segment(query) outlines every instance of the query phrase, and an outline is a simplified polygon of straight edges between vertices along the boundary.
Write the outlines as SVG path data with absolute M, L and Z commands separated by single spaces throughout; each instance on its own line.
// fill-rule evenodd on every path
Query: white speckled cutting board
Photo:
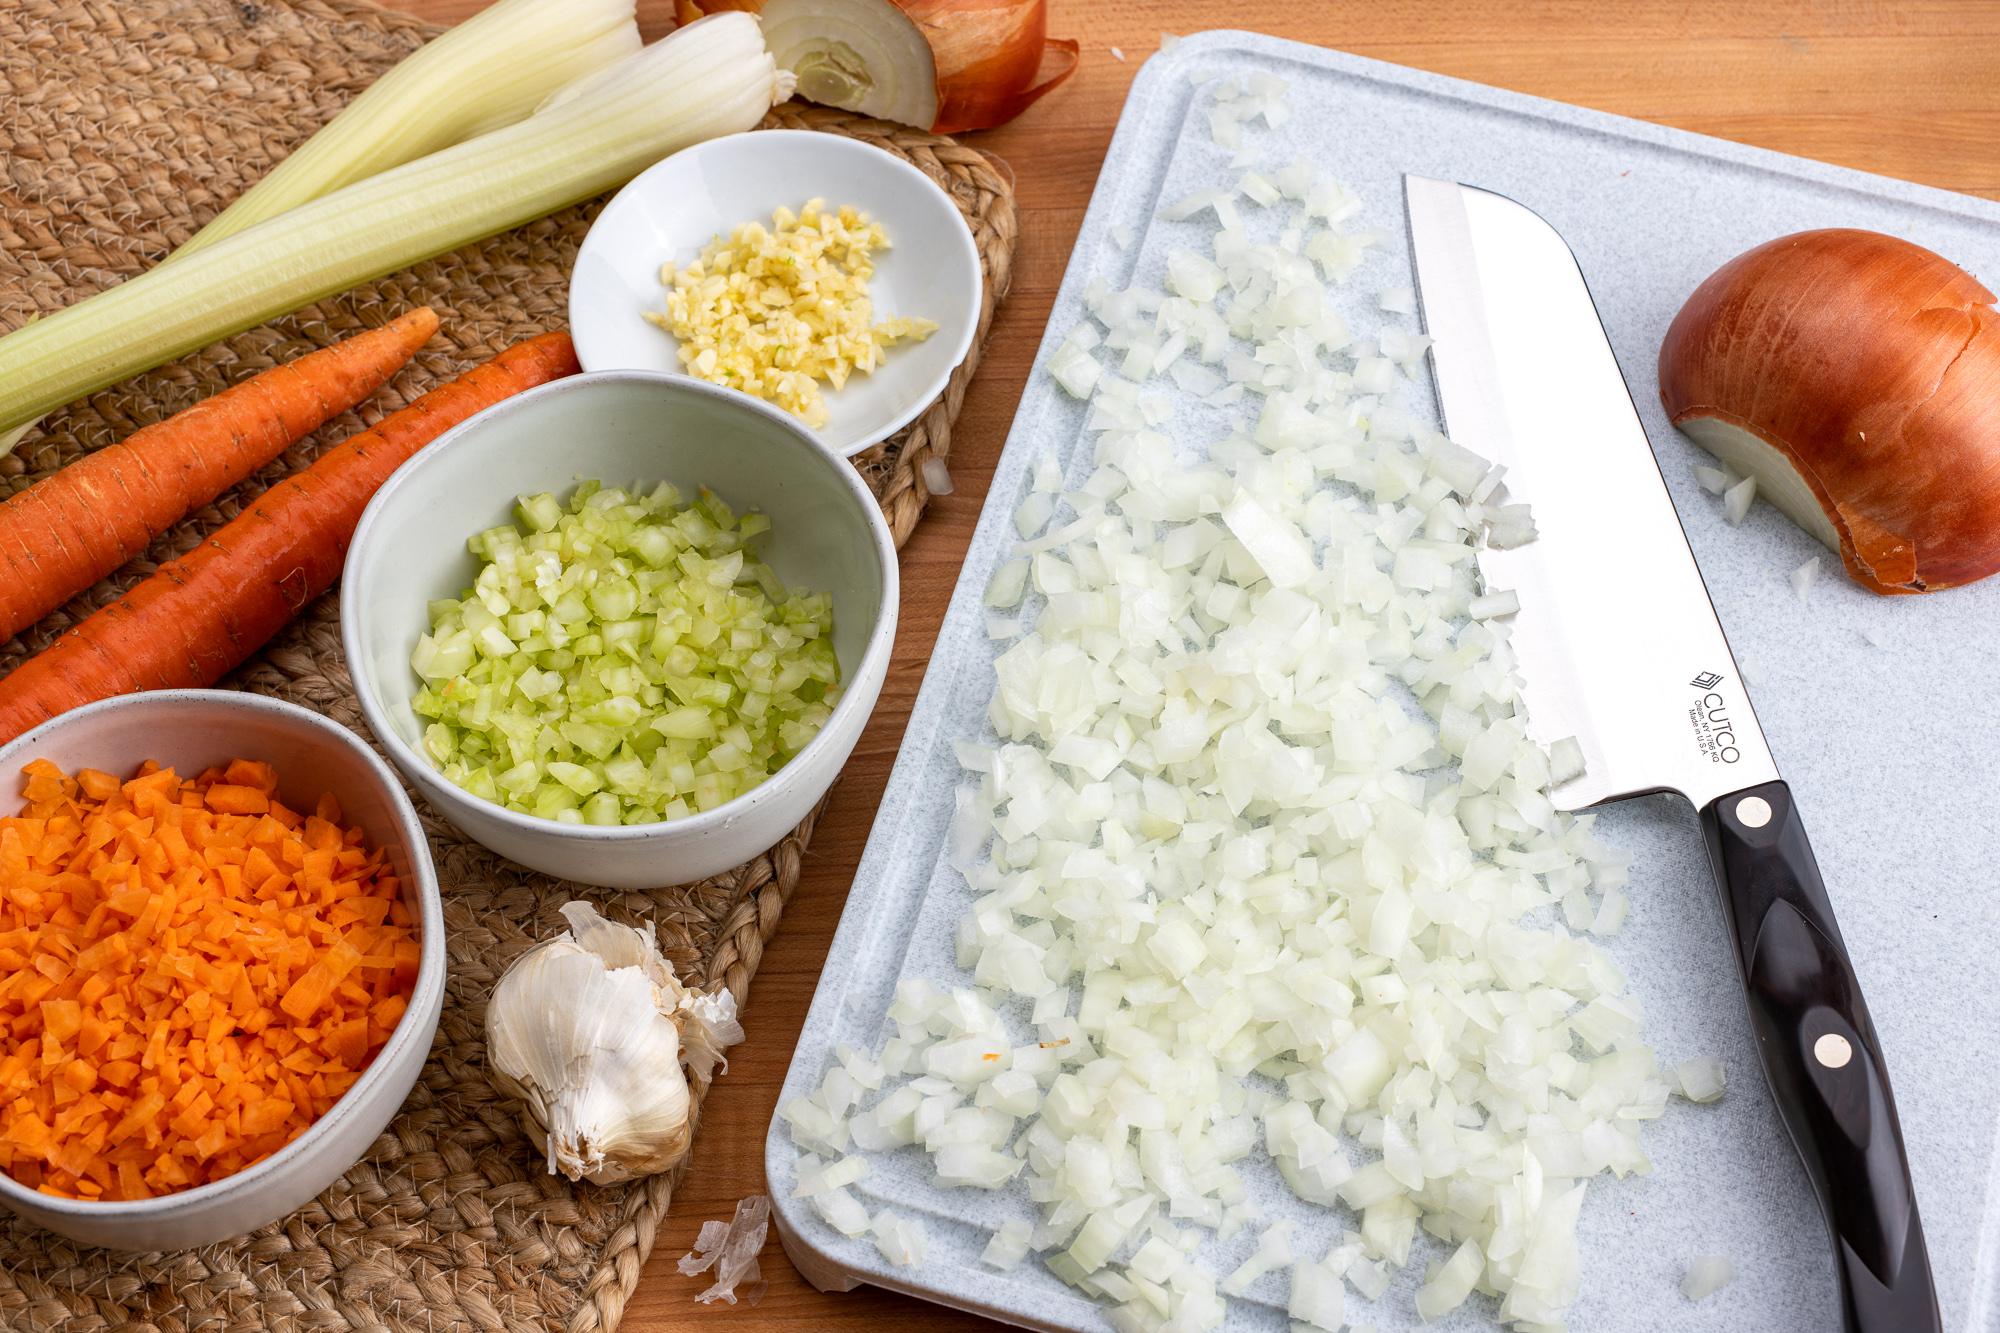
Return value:
M 1085 283 L 1160 285 L 1167 248 L 1205 241 L 1206 229 L 1155 220 L 1160 204 L 1241 174 L 1210 140 L 1198 79 L 1270 71 L 1290 81 L 1291 122 L 1245 133 L 1273 168 L 1301 155 L 1354 188 L 1367 204 L 1362 220 L 1396 238 L 1356 276 L 1364 292 L 1410 279 L 1400 178 L 1410 171 L 1494 188 L 1536 209 L 1566 236 L 1583 267 L 1781 768 L 1799 801 L 1891 1066 L 1948 1329 L 2000 1333 L 2000 1204 L 1992 1190 L 2000 1075 L 1989 1056 L 2000 1030 L 2000 580 L 1927 597 L 1878 598 L 1845 581 L 1835 559 L 1766 504 L 1733 530 L 1691 475 L 1700 452 L 1670 429 L 1657 403 L 1657 343 L 1687 292 L 1725 259 L 1773 236 L 1817 226 L 1858 226 L 1907 236 L 1989 276 L 2000 275 L 2000 205 L 1256 35 L 1214 31 L 1150 60 L 1132 88 L 1041 349 L 1045 356 L 1082 316 Z M 1631 918 L 1609 947 L 1630 975 L 1662 1063 L 1713 1053 L 1727 1063 L 1731 1092 L 1719 1107 L 1675 1102 L 1647 1135 L 1654 1175 L 1592 1184 L 1583 1216 L 1584 1288 L 1569 1325 L 1578 1333 L 1824 1333 L 1838 1327 L 1834 1278 L 1819 1212 L 1765 1091 L 1695 817 L 1679 799 L 1654 796 L 1608 809 L 1599 828 L 1634 857 Z M 1037 456 L 1053 451 L 1074 483 L 1090 467 L 1081 407 L 1039 372 L 1025 393 L 790 1072 L 785 1097 L 812 1090 L 840 1042 L 875 1047 L 899 976 L 962 984 L 949 934 L 968 896 L 941 856 L 958 773 L 951 742 L 982 733 L 994 659 L 978 598 L 1015 539 L 1010 521 Z M 780 1123 L 766 1154 L 778 1221 L 793 1259 L 820 1286 L 885 1285 L 1037 1328 L 1105 1328 L 1102 1311 L 1032 1263 L 999 1275 L 975 1259 L 992 1225 L 1031 1212 L 1024 1194 L 937 1189 L 915 1150 L 882 1162 L 857 1188 L 873 1209 L 889 1203 L 925 1222 L 930 1259 L 914 1271 L 887 1267 L 868 1240 L 845 1241 L 789 1194 L 795 1154 Z M 1699 1305 L 1684 1301 L 1677 1283 L 1695 1253 L 1732 1255 L 1739 1281 Z M 1283 1282 L 1267 1277 L 1231 1309 L 1230 1328 L 1283 1329 Z M 1351 1300 L 1350 1319 L 1374 1318 L 1384 1332 L 1419 1328 L 1410 1297 L 1428 1254 L 1371 1311 Z M 1304 1219 L 1304 1250 L 1355 1222 L 1342 1211 L 1274 1208 Z M 1435 1329 L 1493 1328 L 1493 1304 L 1478 1297 Z M 1827 572 L 1802 604 L 1786 576 L 1817 553 Z M 1225 1272 L 1251 1248 L 1248 1235 L 1210 1249 Z M 1110 240 L 1121 224 L 1136 236 L 1126 249 Z

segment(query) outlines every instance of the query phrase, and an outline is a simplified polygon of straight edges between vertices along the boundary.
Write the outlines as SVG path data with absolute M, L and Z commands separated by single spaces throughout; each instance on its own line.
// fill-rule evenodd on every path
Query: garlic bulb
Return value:
M 639 930 L 607 920 L 586 903 L 572 901 L 561 909 L 570 931 L 526 950 L 502 975 L 489 1001 L 487 1015 L 488 1065 L 496 1087 L 521 1101 L 523 1124 L 548 1157 L 550 1172 L 606 1185 L 664 1171 L 682 1159 L 691 1137 L 688 1073 L 705 1088 L 728 1046 L 743 1036 L 731 993 L 699 994 L 683 986 L 658 946 L 651 924 Z

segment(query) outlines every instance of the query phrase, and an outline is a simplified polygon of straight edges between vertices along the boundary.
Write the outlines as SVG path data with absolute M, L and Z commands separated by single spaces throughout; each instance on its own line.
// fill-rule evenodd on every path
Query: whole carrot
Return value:
M 335 582 L 355 527 L 368 501 L 399 465 L 444 431 L 489 405 L 579 369 L 568 334 L 551 333 L 518 344 L 335 448 L 301 472 L 280 482 L 186 557 L 171 562 L 0 681 L 0 744 L 63 712 L 102 698 L 145 690 L 209 685 L 258 649 L 305 606 Z
M 0 641 L 11 637 L 141 553 L 154 537 L 265 465 L 295 441 L 374 394 L 438 330 L 438 316 L 428 308 L 417 308 L 390 323 L 271 369 L 78 461 L 0 504 Z

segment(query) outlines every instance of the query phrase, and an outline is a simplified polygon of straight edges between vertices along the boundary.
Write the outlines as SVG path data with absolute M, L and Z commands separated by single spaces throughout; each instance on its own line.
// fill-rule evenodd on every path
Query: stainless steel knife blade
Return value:
M 1503 468 L 1509 497 L 1528 503 L 1539 535 L 1516 549 L 1482 549 L 1477 557 L 1488 587 L 1519 592 L 1512 639 L 1520 664 L 1531 736 L 1545 746 L 1572 735 L 1583 750 L 1586 771 L 1551 793 L 1558 807 L 1573 810 L 1641 792 L 1681 792 L 1699 808 L 1724 794 L 1776 779 L 1777 770 L 1576 260 L 1561 236 L 1538 215 L 1511 199 L 1476 187 L 1412 175 L 1404 180 L 1420 300 L 1448 435 Z
M 1559 235 L 1535 213 L 1502 195 L 1414 175 L 1405 180 L 1420 297 L 1448 433 L 1506 468 L 1512 494 L 1529 503 L 1539 534 L 1528 545 L 1479 553 L 1487 586 L 1519 591 L 1513 636 L 1533 736 L 1545 744 L 1574 734 L 1587 770 L 1552 793 L 1569 810 L 1647 791 L 1679 791 L 1693 802 L 1708 843 L 1762 1061 L 1777 1107 L 1819 1198 L 1833 1244 L 1845 1333 L 1941 1333 L 1938 1299 L 1884 1056 L 1790 790 L 1780 779 L 1577 262 Z

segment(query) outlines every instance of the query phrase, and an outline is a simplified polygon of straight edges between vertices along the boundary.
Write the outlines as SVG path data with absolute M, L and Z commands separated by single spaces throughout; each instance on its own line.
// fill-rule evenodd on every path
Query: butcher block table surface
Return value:
M 1989 0 L 1910 0 L 1895 5 L 1803 0 L 1787 3 L 1699 0 L 1550 3 L 1540 0 L 1204 0 L 1051 0 L 1051 33 L 1082 40 L 1083 64 L 1070 82 L 1010 126 L 964 138 L 1009 162 L 1016 177 L 1021 226 L 1012 287 L 952 438 L 953 494 L 936 499 L 902 554 L 903 600 L 896 654 L 876 713 L 817 828 L 801 883 L 755 979 L 743 1043 L 706 1102 L 691 1173 L 678 1191 L 622 1325 L 623 1333 L 710 1328 L 738 1333 L 906 1328 L 938 1333 L 998 1325 L 874 1289 L 821 1295 L 794 1273 L 773 1235 L 761 1259 L 769 1287 L 757 1305 L 701 1307 L 692 1300 L 709 1278 L 683 1278 L 674 1267 L 705 1219 L 728 1217 L 739 1197 L 764 1190 L 763 1143 L 784 1075 L 1000 449 L 1130 82 L 1163 33 L 1241 27 L 1971 194 L 2000 199 L 2000 4 Z M 401 0 L 401 8 L 444 23 L 473 14 L 485 0 Z M 642 28 L 649 39 L 669 27 L 673 0 L 638 0 Z

